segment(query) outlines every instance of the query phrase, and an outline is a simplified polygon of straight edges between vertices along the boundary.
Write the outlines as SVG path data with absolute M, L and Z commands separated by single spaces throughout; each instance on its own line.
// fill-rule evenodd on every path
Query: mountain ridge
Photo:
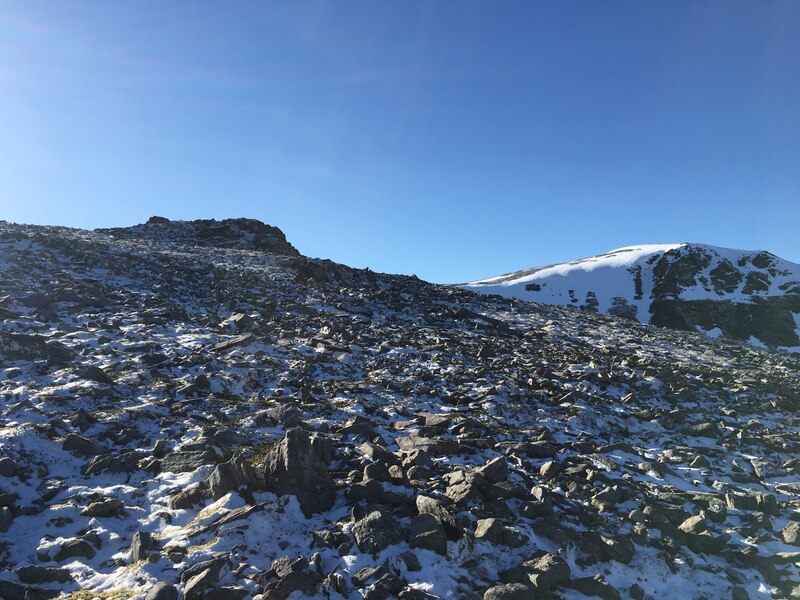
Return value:
M 724 335 L 777 347 L 800 348 L 800 265 L 782 259 L 766 251 L 748 251 L 697 243 L 628 245 L 603 254 L 568 262 L 541 266 L 462 284 L 464 289 L 539 302 L 568 306 L 618 315 L 657 325 Z

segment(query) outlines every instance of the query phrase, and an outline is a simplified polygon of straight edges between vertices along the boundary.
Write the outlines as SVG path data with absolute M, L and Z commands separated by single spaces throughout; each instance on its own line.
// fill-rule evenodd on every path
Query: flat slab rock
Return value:
M 442 456 L 472 453 L 474 449 L 450 440 L 438 438 L 432 438 L 416 436 L 406 436 L 396 438 L 395 440 L 401 450 L 408 452 L 419 450 L 423 450 L 433 456 Z

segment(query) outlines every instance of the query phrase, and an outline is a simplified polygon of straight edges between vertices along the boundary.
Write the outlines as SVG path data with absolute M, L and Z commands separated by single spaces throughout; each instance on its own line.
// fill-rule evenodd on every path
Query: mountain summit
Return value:
M 575 261 L 532 268 L 465 284 L 461 287 L 479 292 L 618 315 L 657 325 L 686 330 L 697 330 L 713 337 L 723 335 L 773 347 L 800 348 L 800 265 L 782 259 L 766 251 L 746 251 L 693 243 L 630 246 Z
M 244 218 L 226 219 L 218 221 L 214 219 L 202 219 L 187 221 L 172 220 L 158 216 L 152 216 L 146 223 L 129 227 L 98 229 L 97 232 L 111 235 L 112 237 L 132 239 L 137 238 L 163 241 L 193 246 L 265 251 L 288 256 L 298 256 L 299 252 L 287 241 L 284 233 L 278 228 L 254 219 Z

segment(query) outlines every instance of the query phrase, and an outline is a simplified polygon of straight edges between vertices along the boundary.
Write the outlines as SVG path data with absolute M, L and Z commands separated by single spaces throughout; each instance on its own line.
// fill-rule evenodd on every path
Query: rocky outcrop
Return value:
M 263 251 L 280 255 L 299 256 L 299 252 L 287 241 L 285 235 L 280 229 L 257 220 L 244 218 L 217 220 L 172 221 L 163 217 L 150 217 L 145 224 L 124 228 L 99 229 L 97 231 L 117 237 L 134 238 L 150 238 L 206 247 Z
M 751 336 L 770 346 L 799 347 L 798 325 L 795 315 L 800 314 L 800 294 L 788 294 L 784 296 L 762 298 L 755 297 L 747 303 L 719 300 L 691 300 L 669 299 L 653 301 L 650 307 L 651 315 L 650 322 L 655 325 L 690 331 L 696 330 L 698 326 L 707 331 L 717 328 L 725 335 L 737 339 L 748 340 Z

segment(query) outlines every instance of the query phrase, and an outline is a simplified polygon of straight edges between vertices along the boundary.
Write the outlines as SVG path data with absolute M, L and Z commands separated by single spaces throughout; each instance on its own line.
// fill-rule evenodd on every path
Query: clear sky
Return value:
M 559 262 L 632 244 L 689 241 L 769 251 L 800 263 L 800 1 L 463 2 L 368 1 L 328 2 L 40 2 L 21 0 L 0 3 L 0 220 L 91 228 L 135 224 L 156 213 L 173 219 L 253 217 L 282 228 L 302 253 L 381 271 L 414 274 L 436 282 L 461 282 L 545 263 Z

